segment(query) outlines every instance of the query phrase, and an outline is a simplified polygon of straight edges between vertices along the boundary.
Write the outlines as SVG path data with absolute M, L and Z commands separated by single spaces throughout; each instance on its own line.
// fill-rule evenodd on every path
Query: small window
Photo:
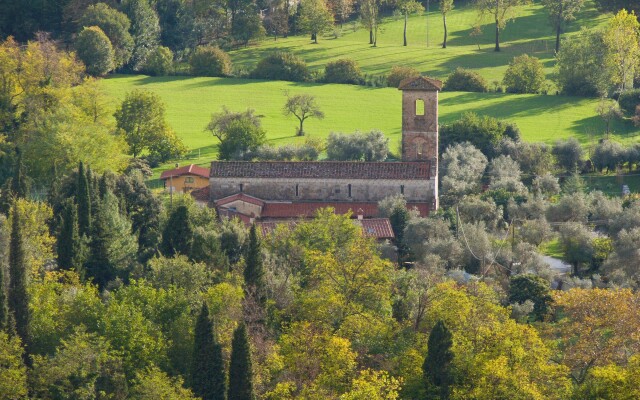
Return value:
M 185 179 L 185 183 L 194 183 L 194 178 L 192 177 L 186 177 Z
M 244 190 L 244 184 L 240 183 L 239 186 L 240 193 L 241 192 L 245 191 Z
M 404 191 L 405 187 L 406 186 L 402 185 L 400 187 L 400 192 L 403 196 L 404 195 Z
M 299 186 L 297 183 L 295 186 L 295 196 L 298 197 L 299 197 Z
M 348 197 L 351 198 L 352 196 L 352 185 L 350 184 L 348 184 Z
M 424 116 L 425 114 L 425 107 L 424 100 L 420 99 L 417 99 L 415 104 L 416 110 L 416 116 Z

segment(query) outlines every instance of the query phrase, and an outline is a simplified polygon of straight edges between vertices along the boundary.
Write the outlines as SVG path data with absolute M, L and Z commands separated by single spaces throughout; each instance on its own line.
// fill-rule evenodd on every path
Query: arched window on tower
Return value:
M 416 116 L 424 116 L 425 114 L 425 105 L 424 100 L 421 99 L 417 99 L 415 103 Z

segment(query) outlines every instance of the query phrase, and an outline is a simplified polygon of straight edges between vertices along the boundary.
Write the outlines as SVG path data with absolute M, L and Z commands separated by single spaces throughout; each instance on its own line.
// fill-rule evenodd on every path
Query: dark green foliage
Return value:
M 16 149 L 16 157 L 13 174 L 11 182 L 11 191 L 15 199 L 16 198 L 27 198 L 29 194 L 29 186 L 26 175 L 24 169 L 24 165 L 22 161 L 22 152 L 18 149 Z
M 255 224 L 250 228 L 249 237 L 245 262 L 244 276 L 245 284 L 248 290 L 258 292 L 259 296 L 264 291 L 264 269 L 261 248 L 261 243 L 257 233 Z
M 326 65 L 324 77 L 324 82 L 331 83 L 358 84 L 362 84 L 362 74 L 360 68 L 354 60 L 348 59 L 342 59 L 331 62 Z
M 143 68 L 143 72 L 152 76 L 161 76 L 170 75 L 173 71 L 173 54 L 168 47 L 160 46 L 151 52 Z
M 232 35 L 234 39 L 244 44 L 248 44 L 250 40 L 262 38 L 267 35 L 259 13 L 253 10 L 249 10 L 246 12 L 236 15 L 232 29 Z
M 640 3 L 636 0 L 594 0 L 596 6 L 600 11 L 605 12 L 611 12 L 615 14 L 620 10 L 625 9 L 629 11 L 629 12 L 634 11 L 636 15 L 640 15 Z
M 193 363 L 191 373 L 191 387 L 195 395 L 200 397 L 204 400 L 225 400 L 225 377 L 221 346 L 215 340 L 214 332 L 207 305 L 203 303 L 202 308 L 195 325 Z
M 77 220 L 77 206 L 68 198 L 64 203 L 61 217 L 60 218 L 60 230 L 57 237 L 57 261 L 59 268 L 69 270 L 73 268 L 80 269 L 84 262 L 84 246 L 79 231 Z
M 520 135 L 517 125 L 488 116 L 480 116 L 474 113 L 467 112 L 459 119 L 450 124 L 440 126 L 440 138 L 439 149 L 442 154 L 448 146 L 457 143 L 468 142 L 480 150 L 487 158 L 492 159 L 496 154 L 496 150 L 498 146 L 503 138 L 510 138 L 517 141 Z
M 544 90 L 545 80 L 545 76 L 542 64 L 538 58 L 524 54 L 513 58 L 503 78 L 503 83 L 506 87 L 507 92 L 512 93 L 539 93 Z
M 226 130 L 224 138 L 220 141 L 218 159 L 223 160 L 242 159 L 246 152 L 255 150 L 266 141 L 266 132 L 262 128 L 257 126 L 251 121 L 245 118 L 231 122 Z
M 434 326 L 429 336 L 428 343 L 428 351 L 422 368 L 426 385 L 428 390 L 434 386 L 438 388 L 440 399 L 449 399 L 449 387 L 454 383 L 454 377 L 452 367 L 452 363 L 454 356 L 452 349 L 452 335 L 442 320 L 440 320 Z
M 352 134 L 330 133 L 326 146 L 327 158 L 330 160 L 347 161 L 385 161 L 389 152 L 389 139 L 380 131 L 375 130 L 365 133 L 357 131 Z
M 188 3 L 181 0 L 156 0 L 155 5 L 158 14 L 161 30 L 161 40 L 164 45 L 175 51 L 194 47 L 196 38 L 193 34 L 195 27 L 195 17 L 193 7 Z
M 554 143 L 552 150 L 552 154 L 555 156 L 558 166 L 567 172 L 571 173 L 576 171 L 581 165 L 584 151 L 577 139 L 572 137 L 565 140 L 560 140 Z
M 78 208 L 78 220 L 79 234 L 81 235 L 89 236 L 91 231 L 92 203 L 88 175 L 84 168 L 84 164 L 80 162 L 78 167 L 76 201 Z
M 198 76 L 225 77 L 230 75 L 232 71 L 232 65 L 231 60 L 227 53 L 217 47 L 207 46 L 198 46 L 189 59 L 190 69 L 191 75 Z
M 80 20 L 80 27 L 98 26 L 109 39 L 113 47 L 114 55 L 114 68 L 119 68 L 127 63 L 131 57 L 134 45 L 133 38 L 129 32 L 130 24 L 130 20 L 125 14 L 110 7 L 104 3 L 98 3 L 88 7 L 85 11 Z
M 398 249 L 398 258 L 399 262 L 404 262 L 409 250 L 405 243 L 404 238 L 405 229 L 409 221 L 410 217 L 409 211 L 402 204 L 398 204 L 392 211 L 390 215 L 389 220 L 393 230 L 395 238 L 395 243 Z
M 640 105 L 640 89 L 629 89 L 620 94 L 618 101 L 620 107 L 624 112 L 627 116 L 631 116 L 635 115 L 637 106 Z
M 75 47 L 79 58 L 85 64 L 87 73 L 94 76 L 102 76 L 115 69 L 115 57 L 113 47 L 109 39 L 103 31 L 98 26 L 91 26 L 83 29 L 76 38 Z
M 553 300 L 551 296 L 548 282 L 538 276 L 531 274 L 511 276 L 509 290 L 509 302 L 521 304 L 528 300 L 534 302 L 534 308 L 532 314 L 532 318 L 538 321 L 542 321 L 546 315 L 550 312 L 550 306 Z
M 255 395 L 253 385 L 253 378 L 251 353 L 247 331 L 244 323 L 241 323 L 234 332 L 232 343 L 232 347 L 229 371 L 229 384 L 227 400 L 255 400 Z
M 251 73 L 251 77 L 260 79 L 277 80 L 281 80 L 299 82 L 310 80 L 310 73 L 304 60 L 289 52 L 275 52 L 260 60 L 253 72 Z
M 151 52 L 158 46 L 160 37 L 160 29 L 158 17 L 154 9 L 147 0 L 123 0 L 121 4 L 121 8 L 131 21 L 131 26 L 130 31 L 134 41 L 134 46 L 132 56 L 129 62 L 129 66 L 134 70 L 138 71 L 142 68 Z
M 171 213 L 167 221 L 162 234 L 161 250 L 163 254 L 168 257 L 178 254 L 189 256 L 191 255 L 191 248 L 193 236 L 193 228 L 189 216 L 189 210 L 186 206 L 182 205 L 175 208 Z
M 422 74 L 418 70 L 412 67 L 402 66 L 393 66 L 387 78 L 387 86 L 398 88 L 403 79 L 419 77 Z
M 489 86 L 486 80 L 481 75 L 474 71 L 458 67 L 448 77 L 444 85 L 444 90 L 451 91 L 485 92 L 489 92 Z
M 9 258 L 9 276 L 8 307 L 15 324 L 16 332 L 24 344 L 28 352 L 30 341 L 30 334 L 29 327 L 30 317 L 29 300 L 27 288 L 28 272 L 23 238 L 21 216 L 15 204 L 12 210 L 12 219 L 10 239 Z

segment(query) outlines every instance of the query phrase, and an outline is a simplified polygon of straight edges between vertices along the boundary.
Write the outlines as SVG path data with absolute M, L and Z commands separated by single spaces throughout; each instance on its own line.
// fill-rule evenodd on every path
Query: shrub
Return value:
M 620 94 L 618 101 L 620 107 L 624 112 L 626 114 L 630 116 L 634 114 L 638 105 L 640 105 L 640 89 L 631 89 L 624 92 Z
M 231 60 L 227 53 L 217 47 L 205 46 L 199 46 L 191 56 L 189 61 L 191 74 L 195 76 L 227 76 L 231 74 L 232 68 Z
M 386 79 L 387 86 L 396 88 L 399 87 L 401 81 L 408 78 L 414 78 L 419 76 L 422 74 L 416 69 L 411 67 L 401 66 L 394 66 L 391 70 Z
M 451 91 L 485 92 L 489 91 L 489 86 L 486 80 L 479 74 L 477 72 L 458 67 L 450 74 L 445 83 L 444 90 Z
M 251 77 L 260 79 L 281 80 L 299 82 L 309 80 L 310 74 L 306 64 L 303 60 L 292 53 L 288 52 L 275 52 L 260 60 L 253 72 L 251 73 Z
M 163 76 L 171 74 L 173 71 L 173 54 L 169 48 L 161 46 L 151 52 L 147 60 L 143 69 L 143 72 L 149 75 L 156 76 Z
M 511 61 L 503 79 L 503 84 L 507 87 L 507 92 L 514 93 L 537 93 L 541 91 L 545 82 L 545 77 L 542 64 L 538 58 L 532 57 L 525 54 L 516 57 Z
M 385 137 L 382 132 L 374 130 L 367 133 L 363 133 L 358 131 L 352 134 L 346 134 L 331 132 L 327 141 L 327 158 L 330 160 L 345 161 L 385 161 L 389 151 L 388 145 L 389 139 Z
M 480 150 L 487 158 L 491 159 L 496 156 L 497 149 L 503 139 L 508 138 L 518 142 L 520 136 L 518 127 L 513 123 L 501 120 L 488 116 L 482 116 L 472 113 L 465 113 L 457 120 L 449 124 L 440 125 L 440 137 L 439 148 L 441 153 L 445 151 L 448 146 L 458 143 L 468 142 Z
M 112 45 L 109 39 L 99 27 L 95 26 L 91 26 L 83 29 L 78 36 L 76 42 L 76 47 L 78 56 L 86 66 L 86 70 L 90 75 L 99 76 L 104 75 L 114 69 L 115 65 L 114 60 L 114 53 Z
M 348 59 L 341 59 L 327 64 L 325 70 L 324 81 L 328 83 L 336 83 L 359 84 L 363 81 L 361 72 L 359 67 L 355 61 Z

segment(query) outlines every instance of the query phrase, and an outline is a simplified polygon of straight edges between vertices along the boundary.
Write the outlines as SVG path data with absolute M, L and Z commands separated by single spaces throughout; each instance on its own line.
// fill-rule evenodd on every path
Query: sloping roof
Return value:
M 160 177 L 161 180 L 169 179 L 171 176 L 175 177 L 185 175 L 193 175 L 200 176 L 205 178 L 209 178 L 209 169 L 195 165 L 195 164 L 185 166 L 169 170 L 163 171 Z
M 210 200 L 210 190 L 211 190 L 209 186 L 206 186 L 201 188 L 197 189 L 191 191 L 190 194 L 194 199 L 195 201 L 208 203 Z
M 362 227 L 365 236 L 380 239 L 391 239 L 395 237 L 390 223 L 389 219 L 385 218 L 377 218 L 373 219 L 364 219 L 360 220 L 354 219 L 352 222 Z M 300 220 L 285 220 L 283 221 L 257 221 L 256 224 L 260 228 L 263 235 L 267 235 L 273 232 L 278 225 L 284 224 L 293 229 L 298 223 L 303 222 Z
M 345 214 L 350 211 L 354 216 L 362 215 L 365 219 L 379 216 L 377 203 L 373 202 L 271 202 L 266 202 L 262 210 L 261 218 L 266 219 L 299 218 L 309 218 L 315 216 L 318 209 L 332 207 L 336 214 Z M 421 216 L 429 216 L 430 203 L 407 203 L 407 209 L 416 209 Z
M 425 180 L 430 179 L 430 162 L 348 162 L 328 161 L 306 162 L 274 162 L 270 161 L 260 162 L 236 161 L 214 161 L 211 165 L 210 177 L 235 178 L 307 178 L 324 179 L 328 178 L 339 179 L 386 179 Z
M 416 77 L 407 78 L 401 81 L 398 88 L 400 90 L 418 90 L 437 91 L 441 91 L 443 85 L 441 81 L 431 78 L 422 76 Z
M 258 198 L 242 193 L 236 193 L 236 194 L 219 199 L 215 201 L 216 206 L 221 206 L 236 201 L 242 201 L 259 206 L 264 206 L 265 202 Z

